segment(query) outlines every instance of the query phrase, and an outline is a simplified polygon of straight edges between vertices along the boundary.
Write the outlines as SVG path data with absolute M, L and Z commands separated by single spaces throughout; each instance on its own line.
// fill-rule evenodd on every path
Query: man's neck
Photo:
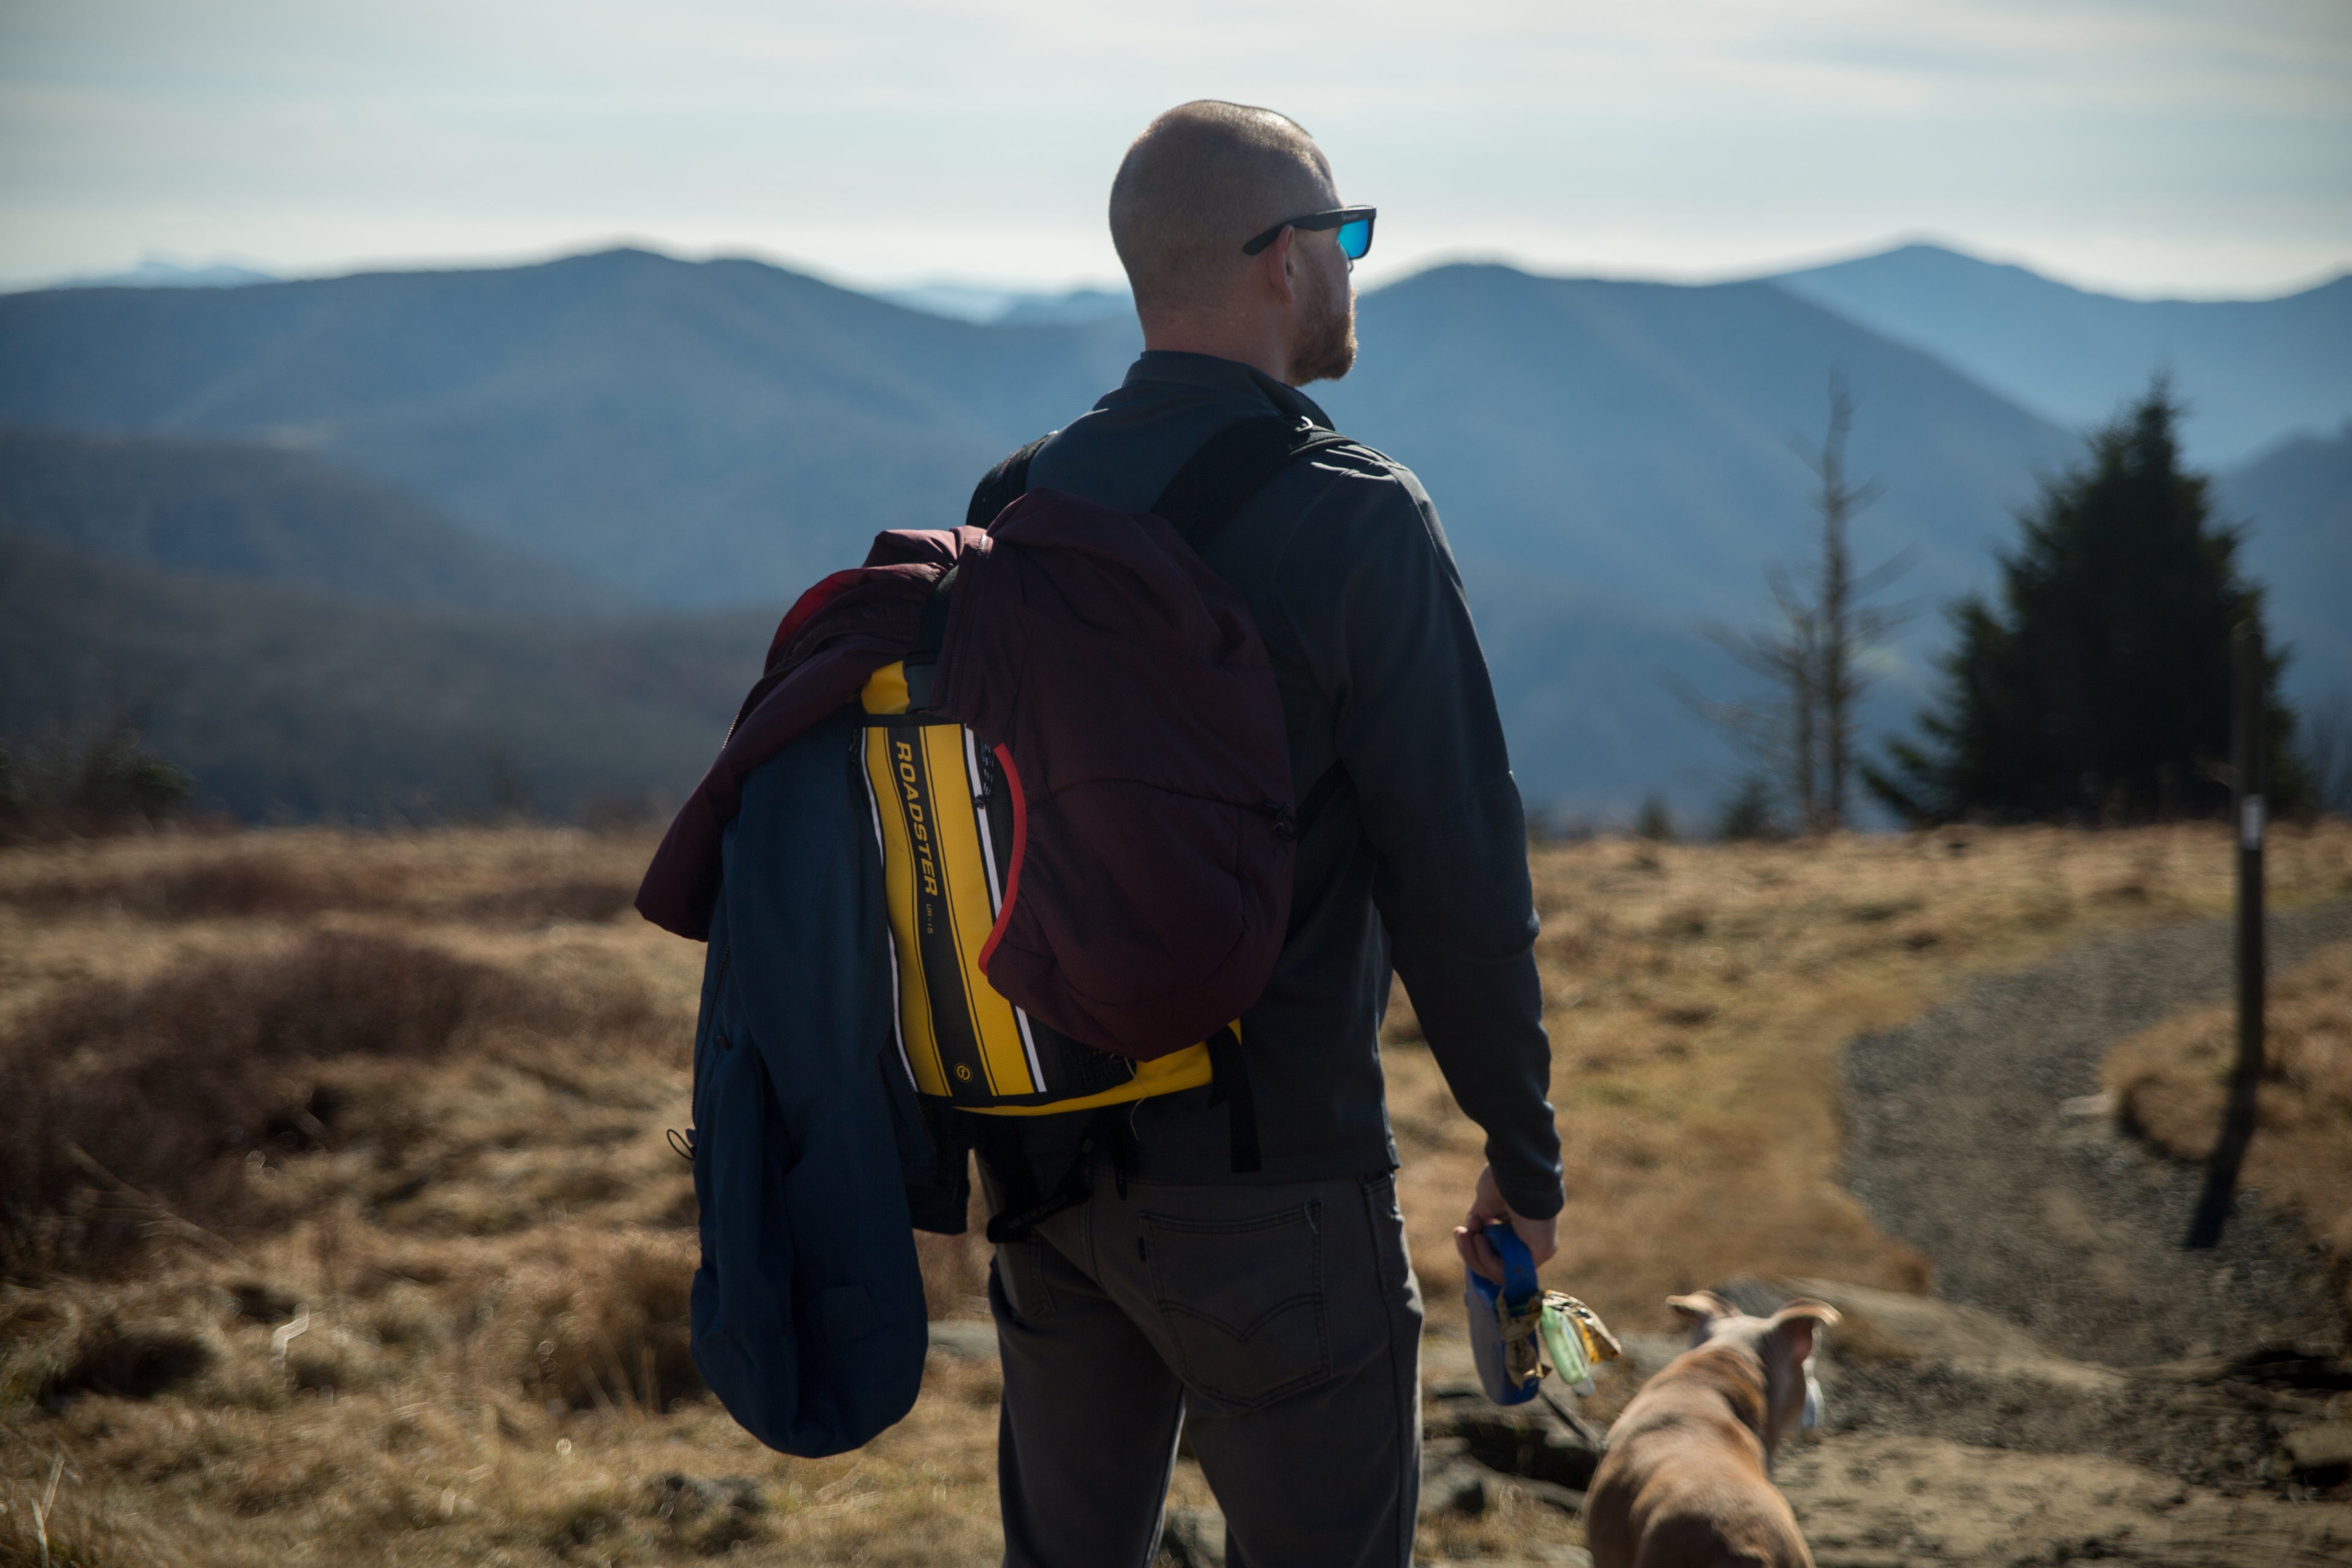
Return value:
M 1238 362 L 1283 384 L 1289 385 L 1289 353 L 1281 335 L 1251 323 L 1219 318 L 1183 317 L 1144 321 L 1144 345 L 1147 350 L 1202 354 Z

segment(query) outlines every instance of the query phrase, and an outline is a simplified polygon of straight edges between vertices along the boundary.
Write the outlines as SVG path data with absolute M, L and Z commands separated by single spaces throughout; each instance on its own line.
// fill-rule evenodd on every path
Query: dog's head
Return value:
M 1711 1290 L 1670 1298 L 1667 1303 L 1688 1326 L 1692 1348 L 1729 1342 L 1754 1353 L 1764 1372 L 1766 1413 L 1764 1429 L 1759 1433 L 1769 1456 L 1797 1429 L 1818 1424 L 1822 1399 L 1811 1364 L 1822 1331 L 1841 1321 L 1839 1311 L 1825 1303 L 1806 1298 L 1790 1301 L 1767 1319 L 1747 1315 Z

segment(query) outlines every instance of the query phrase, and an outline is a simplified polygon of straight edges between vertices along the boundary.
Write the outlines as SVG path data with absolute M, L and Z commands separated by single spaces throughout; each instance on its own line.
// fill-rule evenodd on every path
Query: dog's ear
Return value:
M 1718 1318 L 1734 1314 L 1736 1310 L 1731 1304 L 1711 1290 L 1667 1298 L 1666 1305 L 1683 1320 L 1685 1326 L 1694 1329 L 1703 1328 Z
M 1769 1340 L 1791 1365 L 1801 1365 L 1814 1354 L 1819 1332 L 1841 1321 L 1841 1314 L 1830 1305 L 1812 1299 L 1800 1299 L 1784 1305 L 1769 1320 Z

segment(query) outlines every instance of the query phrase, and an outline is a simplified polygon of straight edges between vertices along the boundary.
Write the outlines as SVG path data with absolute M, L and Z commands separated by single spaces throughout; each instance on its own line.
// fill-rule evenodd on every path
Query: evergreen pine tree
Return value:
M 1921 717 L 1926 742 L 1893 742 L 1887 766 L 1864 769 L 1872 793 L 1914 824 L 1952 820 L 2124 820 L 2216 813 L 2227 805 L 2231 705 L 2231 627 L 2260 615 L 2261 590 L 2238 575 L 2238 530 L 2213 520 L 2206 479 L 2182 469 L 2174 430 L 2179 411 L 2160 376 L 2147 395 L 2092 437 L 2086 464 L 2046 482 L 2035 508 L 2021 516 L 2021 544 L 2000 561 L 2000 609 L 1971 596 L 1951 612 L 1958 644 L 1942 662 L 1946 685 L 1937 708 Z M 2290 720 L 2274 695 L 2283 656 L 2273 656 L 2267 671 L 2273 801 L 2294 791 L 2284 748 Z

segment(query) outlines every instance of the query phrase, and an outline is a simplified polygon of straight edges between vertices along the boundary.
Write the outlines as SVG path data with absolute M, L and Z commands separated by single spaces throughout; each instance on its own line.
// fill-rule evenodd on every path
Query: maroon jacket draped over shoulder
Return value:
M 1272 973 L 1286 928 L 1294 864 L 1291 784 L 1283 711 L 1268 658 L 1247 606 L 1165 521 L 1038 489 L 1010 504 L 989 530 L 881 533 L 864 568 L 826 578 L 793 607 L 719 757 L 675 820 L 638 892 L 637 909 L 666 930 L 704 940 L 718 889 L 720 842 L 749 773 L 856 695 L 874 670 L 907 654 L 940 574 L 959 566 L 930 706 L 993 748 L 1013 789 L 1016 846 L 1003 909 L 981 960 L 992 985 L 1015 1005 L 1086 1044 L 1143 1059 L 1203 1040 L 1255 1004 Z
M 816 722 L 854 700 L 874 671 L 904 657 L 918 635 L 922 609 L 938 580 L 982 535 L 975 529 L 888 531 L 877 535 L 863 567 L 832 574 L 804 593 L 782 620 L 769 649 L 762 675 L 742 703 L 719 753 L 676 816 L 646 874 L 634 902 L 645 919 L 682 937 L 707 942 L 719 888 L 723 832 L 740 808 L 743 780 Z

